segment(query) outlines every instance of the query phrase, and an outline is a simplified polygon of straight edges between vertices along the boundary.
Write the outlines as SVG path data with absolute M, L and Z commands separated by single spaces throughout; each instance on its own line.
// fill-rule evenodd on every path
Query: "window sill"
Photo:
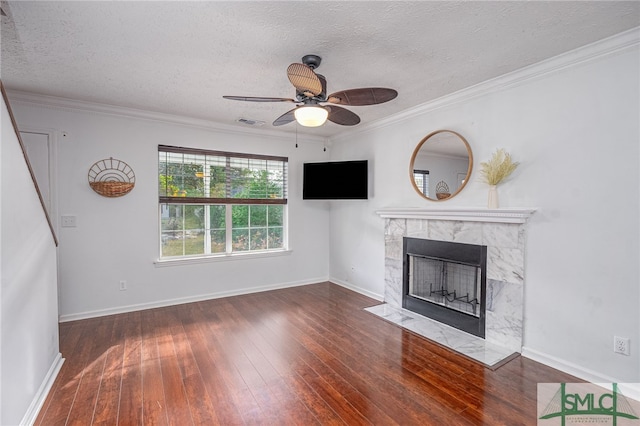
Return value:
M 285 256 L 291 254 L 293 250 L 288 249 L 284 250 L 278 250 L 259 252 L 238 253 L 203 256 L 199 256 L 167 259 L 158 259 L 154 261 L 155 268 L 156 267 L 181 266 L 182 265 L 196 264 L 226 261 L 252 259 Z

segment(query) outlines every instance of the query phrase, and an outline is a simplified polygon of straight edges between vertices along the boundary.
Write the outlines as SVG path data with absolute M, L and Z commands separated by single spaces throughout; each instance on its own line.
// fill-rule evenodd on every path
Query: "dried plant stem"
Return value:
M 497 185 L 509 177 L 512 172 L 516 169 L 519 164 L 518 162 L 513 162 L 509 153 L 506 153 L 504 149 L 498 149 L 493 155 L 491 159 L 487 162 L 481 162 L 481 173 L 485 180 L 490 185 Z

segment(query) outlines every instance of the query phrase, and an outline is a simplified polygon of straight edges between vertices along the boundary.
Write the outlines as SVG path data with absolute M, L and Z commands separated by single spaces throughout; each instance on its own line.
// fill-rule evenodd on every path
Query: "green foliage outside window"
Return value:
M 232 233 L 233 249 L 236 251 L 243 250 L 262 250 L 274 248 L 281 248 L 283 245 L 283 222 L 284 206 L 280 205 L 237 205 L 232 207 Z
M 196 164 L 174 163 L 161 163 L 159 178 L 160 196 L 187 197 L 204 197 L 204 185 L 202 180 L 199 176 L 203 174 L 203 166 Z
M 284 247 L 284 221 L 285 203 L 247 204 L 234 204 L 233 199 L 286 200 L 286 160 L 259 158 L 236 157 L 225 155 L 193 154 L 159 149 L 159 195 L 176 201 L 161 205 L 161 257 L 167 257 L 223 253 L 227 251 L 227 239 L 230 239 L 231 252 L 264 250 Z M 206 199 L 214 199 L 220 202 L 229 201 L 223 204 L 206 204 Z M 231 218 L 231 224 L 226 224 L 227 211 Z M 180 205 L 179 198 L 190 198 Z M 190 204 L 201 198 L 204 203 Z

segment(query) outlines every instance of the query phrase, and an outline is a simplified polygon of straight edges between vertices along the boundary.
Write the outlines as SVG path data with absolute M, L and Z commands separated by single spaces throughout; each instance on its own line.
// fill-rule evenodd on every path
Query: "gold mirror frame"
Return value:
M 473 168 L 473 158 L 470 146 L 464 137 L 455 131 L 449 130 L 438 130 L 429 134 L 422 139 L 416 147 L 412 155 L 410 162 L 410 167 L 409 171 L 410 181 L 415 191 L 424 198 L 430 201 L 444 201 L 452 198 L 462 191 L 468 182 Z M 414 176 L 415 164 L 416 158 L 425 144 L 430 138 L 443 133 L 450 133 L 458 137 L 463 144 L 467 151 L 468 157 L 468 165 L 465 177 L 461 184 L 454 192 L 447 196 L 440 198 L 435 198 L 427 197 L 417 185 Z

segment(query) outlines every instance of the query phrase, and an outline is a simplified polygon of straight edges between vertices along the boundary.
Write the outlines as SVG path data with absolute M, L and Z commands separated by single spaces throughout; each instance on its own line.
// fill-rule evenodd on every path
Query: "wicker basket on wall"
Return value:
M 88 175 L 89 186 L 98 194 L 110 198 L 123 196 L 130 192 L 135 186 L 135 174 L 130 166 L 126 162 L 112 158 L 100 160 L 93 164 L 89 170 Z
M 448 185 L 443 181 L 441 181 L 437 183 L 436 188 L 436 196 L 438 200 L 442 200 L 450 197 L 451 195 Z

